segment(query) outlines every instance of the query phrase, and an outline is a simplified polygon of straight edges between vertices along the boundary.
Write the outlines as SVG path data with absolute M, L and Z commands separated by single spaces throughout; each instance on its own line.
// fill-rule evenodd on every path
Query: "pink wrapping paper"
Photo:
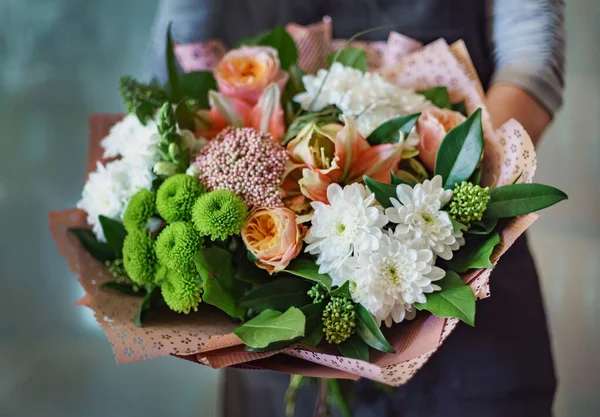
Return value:
M 300 344 L 273 352 L 251 353 L 245 351 L 239 339 L 231 333 L 237 325 L 226 316 L 210 306 L 202 305 L 198 314 L 178 315 L 167 310 L 153 313 L 142 328 L 135 327 L 133 320 L 142 298 L 128 296 L 109 290 L 99 289 L 100 284 L 113 279 L 103 265 L 93 259 L 67 231 L 69 227 L 82 227 L 86 225 L 85 212 L 75 209 L 49 213 L 51 231 L 61 253 L 87 293 L 77 304 L 90 308 L 110 341 L 118 364 L 122 364 L 167 355 L 174 355 L 215 368 L 233 366 L 251 369 L 267 369 L 309 376 L 356 379 L 363 377 L 396 386 L 406 383 L 437 349 L 459 322 L 455 319 L 441 319 L 428 314 L 420 314 L 415 320 L 397 325 L 386 331 L 386 336 L 397 351 L 394 355 L 371 350 L 370 362 L 340 357 L 333 346 L 326 345 L 316 349 Z M 414 41 L 392 33 L 386 44 L 377 43 L 368 64 L 378 68 L 387 79 L 403 86 L 419 89 L 446 84 L 454 101 L 464 100 L 469 113 L 484 105 L 483 93 L 463 43 L 449 46 L 441 40 L 413 52 L 419 45 Z M 486 178 L 497 185 L 509 183 L 522 172 L 520 181 L 530 181 L 535 169 L 535 154 L 528 136 L 517 122 L 510 121 L 497 131 L 493 131 L 488 121 L 484 123 L 486 139 Z M 305 28 L 293 24 L 287 27 L 298 44 L 301 54 L 300 64 L 308 68 L 323 65 L 324 56 L 340 44 L 331 41 L 330 20 Z M 90 119 L 88 169 L 92 170 L 102 154 L 99 142 L 121 115 L 92 115 Z M 501 242 L 493 256 L 494 263 L 538 217 L 532 214 L 513 219 L 501 233 Z M 178 45 L 177 54 L 185 70 L 213 68 L 216 61 L 189 60 L 202 45 Z M 463 277 L 479 299 L 489 296 L 488 279 L 492 270 L 474 270 Z M 204 49 L 217 61 L 224 52 L 222 45 L 211 43 Z M 311 51 L 310 59 L 303 59 L 303 51 Z M 361 43 L 368 49 L 370 44 Z

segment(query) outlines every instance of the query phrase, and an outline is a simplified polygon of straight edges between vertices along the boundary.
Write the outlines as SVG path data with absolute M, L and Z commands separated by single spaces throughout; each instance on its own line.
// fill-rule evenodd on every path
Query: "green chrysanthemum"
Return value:
M 213 240 L 219 239 L 223 240 L 231 235 L 239 233 L 244 224 L 248 211 L 248 206 L 241 198 L 231 191 L 223 189 L 210 192 L 201 196 L 196 202 L 193 208 L 192 215 L 192 220 L 197 230 L 204 236 L 209 236 Z
M 196 311 L 201 299 L 202 289 L 201 284 L 193 270 L 189 269 L 182 271 L 175 271 L 169 269 L 166 274 L 165 279 L 162 284 L 161 291 L 164 299 L 169 308 L 175 312 L 187 314 L 192 310 Z
M 142 230 L 146 229 L 149 219 L 156 213 L 156 207 L 155 203 L 156 199 L 155 194 L 151 191 L 146 189 L 142 189 L 132 196 L 127 207 L 123 217 L 123 224 L 126 230 L 129 232 L 136 230 Z
M 317 304 L 323 301 L 325 298 L 327 294 L 323 289 L 320 284 L 315 284 L 307 293 L 309 296 L 313 298 L 313 304 Z
M 480 221 L 490 199 L 489 191 L 488 187 L 483 188 L 477 185 L 463 181 L 462 183 L 455 186 L 449 208 L 450 215 L 457 221 L 467 226 L 474 221 Z
M 126 271 L 131 280 L 138 284 L 143 285 L 151 284 L 154 280 L 157 264 L 154 243 L 149 233 L 141 230 L 134 230 L 126 235 L 123 245 L 123 263 Z
M 159 262 L 164 265 L 173 270 L 180 271 L 187 269 L 193 261 L 193 257 L 195 256 L 202 244 L 202 238 L 190 223 L 182 222 L 175 222 L 166 226 L 159 235 L 156 242 L 156 251 Z
M 184 220 L 190 219 L 192 208 L 197 198 L 205 192 L 204 186 L 196 179 L 190 176 L 183 174 L 177 174 L 165 180 L 158 190 L 156 201 L 156 206 L 160 215 L 169 223 Z
M 326 339 L 329 343 L 338 344 L 342 343 L 354 334 L 356 325 L 356 315 L 353 303 L 348 299 L 340 297 L 332 297 L 325 309 L 322 317 L 324 334 Z

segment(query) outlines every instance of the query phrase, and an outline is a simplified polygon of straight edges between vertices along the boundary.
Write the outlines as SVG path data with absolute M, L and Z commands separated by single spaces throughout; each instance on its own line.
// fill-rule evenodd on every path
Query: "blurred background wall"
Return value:
M 45 416 L 79 417 L 162 416 L 217 416 L 219 373 L 170 358 L 116 367 L 109 344 L 87 310 L 72 305 L 83 293 L 53 245 L 47 226 L 47 211 L 75 206 L 82 188 L 87 146 L 87 113 L 122 110 L 115 85 L 121 74 L 142 75 L 149 29 L 156 9 L 157 0 L 0 0 L 0 417 Z M 555 408 L 557 417 L 600 416 L 600 362 L 596 356 L 600 339 L 600 185 L 600 69 L 598 42 L 600 38 L 600 0 L 571 0 L 567 2 L 568 57 L 566 104 L 541 145 L 537 181 L 555 185 L 569 193 L 571 200 L 545 212 L 530 234 L 540 270 L 560 382 Z

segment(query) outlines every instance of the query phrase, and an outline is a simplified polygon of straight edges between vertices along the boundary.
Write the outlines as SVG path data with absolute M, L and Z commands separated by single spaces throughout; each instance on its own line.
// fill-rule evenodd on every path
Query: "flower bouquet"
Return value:
M 78 303 L 90 307 L 112 343 L 118 364 L 170 354 L 216 368 L 231 366 L 272 370 L 312 377 L 357 379 L 363 377 L 395 386 L 405 383 L 427 360 L 460 321 L 475 325 L 476 300 L 490 296 L 487 281 L 496 261 L 537 217 L 531 213 L 567 198 L 563 191 L 531 182 L 535 167 L 535 151 L 526 131 L 514 120 L 494 131 L 483 103 L 483 93 L 462 42 L 449 46 L 442 40 L 423 46 L 392 31 L 388 42 L 333 41 L 328 19 L 307 28 L 292 24 L 259 35 L 227 53 L 221 44 L 174 45 L 167 33 L 168 82 L 163 86 L 122 77 L 119 88 L 127 108 L 127 115 L 93 115 L 90 119 L 89 173 L 78 208 L 50 214 L 50 225 L 60 250 L 87 293 Z M 186 72 L 179 72 L 177 59 Z

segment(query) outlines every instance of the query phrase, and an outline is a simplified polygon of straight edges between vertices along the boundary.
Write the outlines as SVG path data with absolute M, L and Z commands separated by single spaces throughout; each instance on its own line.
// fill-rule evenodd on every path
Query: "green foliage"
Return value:
M 187 268 L 189 269 L 178 270 L 168 269 L 166 273 L 165 278 L 161 286 L 161 291 L 165 302 L 170 309 L 178 313 L 188 314 L 192 310 L 196 311 L 201 299 L 202 291 L 202 287 L 195 269 Z
M 338 409 L 343 417 L 352 417 L 352 413 L 347 400 L 344 395 L 340 386 L 340 383 L 335 379 L 328 379 L 321 382 L 326 383 L 328 387 L 328 400 L 332 405 Z
M 443 86 L 438 86 L 417 92 L 421 94 L 435 106 L 439 108 L 443 108 L 450 109 L 452 108 L 447 87 Z
M 291 262 L 286 269 L 285 272 L 316 282 L 324 286 L 328 291 L 331 287 L 332 280 L 329 275 L 318 273 L 319 267 L 312 259 L 301 258 L 297 258 Z
M 198 198 L 193 207 L 192 216 L 193 223 L 202 236 L 208 236 L 213 240 L 223 240 L 232 235 L 239 233 L 245 222 L 246 217 L 248 213 L 248 206 L 242 199 L 230 190 L 223 189 L 209 192 Z
M 240 306 L 239 302 L 245 289 L 235 277 L 235 272 L 233 268 L 233 258 L 230 252 L 217 246 L 212 246 L 198 252 L 194 258 L 194 262 L 197 270 L 202 280 L 204 290 L 203 299 L 206 304 L 212 305 L 222 310 L 230 316 L 243 319 L 245 315 L 246 309 Z
M 306 293 L 313 299 L 313 303 L 316 304 L 320 303 L 326 298 L 328 294 L 327 293 L 320 284 L 316 284 Z
M 360 304 L 356 304 L 355 309 L 357 316 L 357 323 L 356 332 L 358 335 L 365 343 L 373 348 L 383 352 L 392 353 L 396 352 L 386 339 L 372 315 Z
M 455 184 L 451 202 L 450 201 L 449 212 L 453 219 L 469 227 L 472 222 L 481 220 L 484 212 L 490 199 L 488 187 L 483 188 L 477 185 L 464 181 L 459 184 Z
M 147 231 L 136 230 L 126 235 L 123 245 L 123 262 L 126 271 L 131 280 L 140 285 L 148 285 L 153 283 L 156 271 L 157 263 L 154 245 L 154 242 Z
M 114 251 L 117 258 L 122 258 L 122 250 L 123 244 L 126 234 L 126 232 L 122 223 L 118 221 L 114 220 L 100 214 L 99 219 L 101 225 L 108 244 Z
M 420 113 L 410 115 L 397 117 L 389 120 L 379 126 L 367 137 L 367 141 L 372 145 L 377 145 L 387 143 L 398 143 L 401 139 L 406 138 L 415 125 L 420 115 Z
M 480 235 L 489 235 L 495 228 L 498 223 L 499 219 L 495 218 L 485 218 L 480 221 L 471 223 L 469 229 L 465 232 L 469 234 Z
M 337 345 L 338 349 L 343 356 L 349 358 L 358 359 L 364 361 L 369 361 L 369 352 L 368 345 L 356 334 L 351 337 L 342 343 Z
M 461 273 L 470 269 L 483 268 L 494 268 L 491 260 L 491 256 L 495 247 L 500 243 L 500 237 L 497 232 L 489 236 L 475 237 L 468 239 L 466 245 L 462 247 L 454 253 L 452 258 L 447 263 L 448 267 L 454 271 Z
M 74 235 L 89 254 L 97 260 L 104 263 L 105 262 L 117 259 L 117 255 L 114 249 L 106 243 L 98 241 L 98 240 L 92 230 L 85 228 L 68 228 L 69 232 Z
M 367 58 L 365 50 L 361 48 L 344 48 L 338 51 L 333 52 L 328 55 L 328 62 L 330 66 L 335 62 L 338 62 L 344 66 L 354 68 L 359 70 L 364 74 L 367 70 Z
M 163 219 L 170 223 L 185 220 L 189 220 L 192 216 L 192 209 L 198 197 L 205 192 L 205 188 L 196 178 L 183 174 L 177 174 L 165 180 L 158 190 L 156 201 L 156 208 Z
M 203 243 L 201 237 L 191 224 L 186 222 L 174 222 L 169 224 L 161 231 L 156 240 L 156 251 L 157 257 L 160 263 L 175 271 L 184 271 L 188 270 Z
M 340 297 L 348 299 L 351 299 L 350 285 L 350 281 L 345 281 L 342 285 L 337 287 L 330 292 L 331 297 Z
M 416 303 L 415 306 L 418 310 L 426 310 L 441 318 L 457 318 L 469 325 L 474 327 L 475 317 L 475 297 L 471 288 L 463 282 L 462 278 L 455 272 L 448 270 L 444 279 L 435 282 L 441 287 L 441 291 L 437 291 L 433 293 L 427 294 L 427 301 L 424 303 Z
M 146 189 L 142 189 L 132 196 L 125 211 L 123 219 L 123 225 L 127 231 L 140 230 L 145 230 L 151 217 L 156 213 L 156 197 L 154 192 Z
M 208 92 L 211 90 L 217 90 L 216 82 L 212 72 L 208 71 L 192 71 L 184 74 L 180 76 L 180 87 L 183 95 L 194 100 L 193 106 L 188 106 L 188 110 L 192 111 L 200 109 L 205 109 L 209 108 Z
M 490 200 L 483 217 L 487 219 L 512 217 L 533 212 L 553 205 L 569 197 L 562 191 L 550 186 L 539 184 L 514 184 L 498 187 L 490 190 Z
M 152 84 L 147 84 L 136 81 L 132 76 L 124 76 L 119 79 L 119 89 L 121 97 L 126 107 L 127 113 L 136 114 L 141 123 L 145 124 L 148 120 L 153 119 L 156 112 L 167 99 L 167 95 L 164 89 Z
M 325 310 L 327 304 L 324 300 L 322 302 L 310 304 L 300 307 L 300 309 L 306 317 L 305 333 L 307 336 L 313 333 L 318 330 L 323 330 L 323 314 Z
M 332 297 L 326 306 L 322 317 L 323 325 L 323 329 L 327 342 L 334 344 L 339 344 L 347 340 L 350 336 L 354 334 L 356 326 L 356 315 L 353 302 L 347 298 L 339 297 Z
M 137 327 L 141 327 L 151 309 L 155 307 L 161 303 L 162 299 L 160 295 L 159 287 L 154 286 L 148 289 L 146 294 L 141 304 L 140 305 L 137 313 L 133 320 Z
M 270 282 L 260 286 L 251 291 L 242 298 L 240 303 L 243 307 L 247 307 L 257 311 L 261 311 L 270 309 L 282 311 L 291 306 L 300 307 L 311 303 L 311 299 L 307 292 L 310 288 L 310 283 L 301 279 L 291 277 L 289 278 L 275 278 Z
M 363 179 L 365 184 L 375 195 L 376 200 L 385 208 L 391 207 L 393 206 L 390 200 L 391 197 L 397 199 L 397 195 L 396 191 L 397 185 L 383 183 L 366 176 L 364 176 Z
M 171 102 L 179 102 L 183 98 L 180 87 L 179 71 L 177 61 L 174 50 L 174 44 L 171 31 L 171 23 L 169 23 L 166 35 L 166 61 L 168 78 L 167 91 Z
M 234 332 L 242 341 L 246 346 L 256 349 L 263 349 L 268 347 L 274 343 L 285 342 L 291 342 L 299 340 L 304 336 L 305 322 L 305 316 L 297 307 L 290 307 L 287 311 L 283 313 L 273 310 L 265 310 L 255 317 L 238 327 Z
M 460 183 L 469 179 L 477 167 L 481 158 L 483 151 L 483 134 L 481 120 L 481 109 L 479 109 L 464 122 L 454 128 L 446 135 L 441 144 L 437 154 L 434 175 L 441 175 L 444 181 L 444 187 L 451 190 L 455 184 Z

